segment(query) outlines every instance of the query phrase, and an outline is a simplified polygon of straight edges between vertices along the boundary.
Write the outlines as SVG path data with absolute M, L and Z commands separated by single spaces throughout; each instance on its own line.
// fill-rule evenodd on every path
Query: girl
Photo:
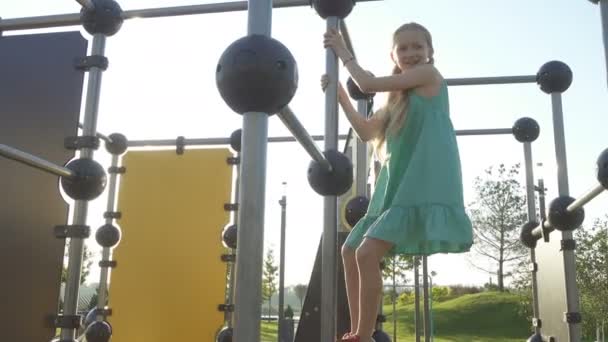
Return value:
M 392 49 L 390 55 L 395 67 L 391 76 L 375 77 L 360 67 L 337 31 L 329 31 L 324 36 L 324 46 L 333 50 L 363 92 L 389 92 L 387 104 L 367 120 L 356 111 L 343 87 L 339 85 L 339 102 L 357 135 L 364 141 L 372 141 L 383 162 L 370 203 L 367 214 L 354 226 L 342 248 L 347 293 L 352 329 L 341 340 L 352 342 L 371 342 L 382 292 L 382 279 L 379 265 L 385 254 L 428 255 L 436 253 L 460 253 L 469 251 L 472 244 L 472 227 L 464 207 L 460 159 L 455 133 L 450 119 L 447 84 L 434 65 L 434 51 L 430 32 L 418 23 L 407 23 L 394 32 Z M 321 86 L 326 87 L 329 80 L 324 75 Z

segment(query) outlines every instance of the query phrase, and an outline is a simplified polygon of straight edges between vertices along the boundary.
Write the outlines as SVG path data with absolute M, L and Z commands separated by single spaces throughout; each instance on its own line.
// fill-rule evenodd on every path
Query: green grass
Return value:
M 440 303 L 433 303 L 433 313 L 435 337 L 434 342 L 523 342 L 531 335 L 529 322 L 518 314 L 519 302 L 519 296 L 507 293 L 486 292 L 477 294 L 466 295 Z M 397 342 L 414 341 L 414 305 L 398 305 L 396 309 L 397 319 Z M 276 322 L 267 323 L 262 321 L 261 341 L 266 342 L 276 342 L 277 327 Z M 392 305 L 386 305 L 383 309 L 388 321 L 383 324 L 383 330 L 393 337 Z

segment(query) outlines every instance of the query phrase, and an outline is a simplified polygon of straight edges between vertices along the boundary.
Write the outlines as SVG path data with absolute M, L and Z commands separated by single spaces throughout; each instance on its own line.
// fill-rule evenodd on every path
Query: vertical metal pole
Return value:
M 102 267 L 100 271 L 100 278 L 97 308 L 101 310 L 104 309 L 107 299 L 107 293 L 108 267 Z M 108 185 L 107 212 L 114 212 L 115 210 L 116 187 L 118 175 L 117 173 L 111 173 Z M 102 261 L 109 261 L 111 258 L 111 249 L 106 247 L 102 248 Z M 111 167 L 118 167 L 120 158 L 118 155 L 112 155 Z M 106 224 L 113 224 L 113 219 L 109 216 L 105 221 Z M 104 315 L 97 315 L 96 319 L 99 321 L 103 321 Z
M 534 186 L 533 163 L 531 145 L 530 141 L 523 144 L 524 150 L 526 182 L 527 205 L 528 211 L 528 222 L 536 221 L 536 212 L 535 199 Z M 531 273 L 532 284 L 533 318 L 539 318 L 539 312 L 540 314 L 538 299 L 538 289 L 536 263 L 535 248 L 530 248 L 530 262 L 534 267 Z M 540 334 L 540 326 L 535 325 L 534 330 L 536 334 Z
M 396 305 L 397 296 L 396 293 L 396 257 L 393 257 L 393 272 L 392 276 L 393 286 L 392 303 L 392 307 L 393 313 L 392 311 L 393 327 L 393 341 L 391 342 L 397 342 L 397 326 Z
M 355 157 L 355 171 L 356 193 L 357 196 L 367 196 L 368 163 L 367 160 L 368 153 L 367 152 L 367 144 L 356 137 L 353 144 L 355 152 L 353 154 Z M 362 116 L 367 117 L 368 109 L 368 102 L 364 100 L 358 100 L 357 105 L 358 111 Z
M 419 267 L 420 257 L 416 256 L 414 259 L 414 285 L 415 313 L 414 317 L 415 329 L 415 342 L 420 342 L 421 338 L 421 326 L 420 297 L 420 286 L 419 271 Z
M 562 104 L 562 98 L 560 92 L 551 94 L 553 114 L 553 122 L 554 134 L 556 157 L 558 169 L 558 191 L 560 196 L 568 196 L 569 192 L 566 148 Z M 576 280 L 576 267 L 574 250 L 563 250 L 563 255 L 566 295 L 567 312 L 579 312 L 579 298 Z M 567 323 L 569 332 L 570 341 L 581 341 L 581 325 L 576 323 L 573 324 Z M 562 231 L 562 240 L 567 240 L 572 239 L 573 235 L 572 231 Z
M 423 286 L 423 294 L 424 316 L 424 332 L 425 342 L 430 342 L 430 319 L 429 294 L 428 277 L 428 273 L 427 256 L 422 256 L 423 274 L 422 278 Z
M 68 316 L 77 315 L 80 280 L 82 267 L 84 248 L 84 240 L 77 238 L 71 238 L 68 256 L 67 278 L 64 296 L 64 307 L 63 314 Z M 97 67 L 94 67 L 89 70 L 83 126 L 82 136 L 96 136 L 96 130 L 102 75 L 103 70 Z M 73 225 L 85 225 L 87 216 L 88 206 L 88 201 L 78 200 L 74 202 Z M 92 55 L 99 55 L 103 56 L 105 52 L 105 47 L 106 37 L 100 33 L 93 36 L 92 49 Z M 67 328 L 62 328 L 61 333 L 61 339 L 66 340 L 71 340 L 75 339 L 75 329 Z M 93 158 L 93 149 L 85 148 L 80 151 L 80 158 Z
M 261 289 L 263 254 L 264 221 L 268 124 L 268 113 L 251 112 L 243 114 L 241 171 L 238 219 L 238 226 L 237 247 L 236 285 L 234 321 L 235 325 L 234 334 L 234 342 L 253 342 L 260 341 L 260 331 L 261 303 L 262 293 Z M 248 0 L 248 35 L 261 34 L 270 36 L 271 30 L 272 0 Z
M 232 305 L 234 302 L 236 270 L 236 261 L 232 261 L 229 266 L 229 283 L 227 303 L 228 305 Z M 234 200 L 238 205 L 239 197 L 239 189 L 241 161 L 241 153 L 237 151 L 237 158 L 239 161 L 236 167 L 235 192 Z M 232 328 L 233 326 L 233 315 L 231 311 L 227 309 L 226 314 L 227 327 Z M 237 223 L 238 211 L 234 218 L 233 217 L 233 222 Z M 236 255 L 236 249 L 231 249 L 231 253 Z M 237 224 L 237 237 L 239 228 Z M 237 242 L 238 245 L 238 239 Z
M 278 307 L 279 311 L 278 330 L 278 342 L 293 342 L 291 341 L 285 341 L 285 331 L 284 331 L 286 327 L 284 323 L 284 284 L 285 262 L 285 245 L 286 223 L 286 207 L 287 203 L 286 198 L 286 194 L 284 193 L 279 203 L 281 207 L 281 220 L 280 253 L 279 278 L 279 286 Z M 283 185 L 285 188 L 286 183 L 283 181 Z
M 337 320 L 336 316 L 337 300 L 337 237 L 338 229 L 337 196 L 324 196 L 324 227 L 322 243 L 322 267 L 321 272 L 322 276 L 321 307 L 321 326 L 320 341 L 332 341 L 336 339 Z M 338 76 L 338 58 L 331 49 L 326 48 L 326 74 L 329 75 L 330 81 L 326 90 L 325 109 L 325 150 L 337 150 L 338 120 L 337 86 Z M 327 22 L 327 31 L 332 29 L 338 30 L 339 21 L 338 17 L 328 17 Z
M 601 17 L 602 23 L 602 29 L 604 45 L 605 53 L 605 57 L 607 72 L 608 70 L 608 0 L 600 0 L 599 6 L 600 6 Z M 607 76 L 607 80 L 608 82 L 608 78 Z

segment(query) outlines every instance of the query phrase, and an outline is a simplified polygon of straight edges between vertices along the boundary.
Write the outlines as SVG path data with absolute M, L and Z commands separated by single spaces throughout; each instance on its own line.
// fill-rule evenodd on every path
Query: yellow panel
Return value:
M 221 233 L 231 217 L 224 209 L 224 203 L 231 202 L 232 168 L 225 160 L 232 154 L 226 149 L 186 150 L 183 155 L 177 155 L 175 150 L 161 151 L 137 151 L 126 154 L 122 163 L 128 169 L 121 179 L 118 204 L 122 217 L 119 222 L 124 236 L 113 254 L 119 266 L 113 270 L 111 278 L 109 304 L 113 311 L 109 320 L 113 327 L 113 342 L 213 341 L 218 330 L 222 327 L 224 316 L 216 307 L 225 302 L 226 264 L 219 259 L 226 251 L 221 242 Z

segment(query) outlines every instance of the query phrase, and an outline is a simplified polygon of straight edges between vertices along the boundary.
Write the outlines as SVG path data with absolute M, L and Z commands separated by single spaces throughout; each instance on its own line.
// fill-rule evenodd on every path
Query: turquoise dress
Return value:
M 436 253 L 459 253 L 468 251 L 473 243 L 472 226 L 464 207 L 461 167 L 458 147 L 454 130 L 449 115 L 448 85 L 444 81 L 437 96 L 427 98 L 411 92 L 404 127 L 395 135 L 388 134 L 386 140 L 387 158 L 379 173 L 367 213 L 353 228 L 345 242 L 351 248 L 356 249 L 365 237 L 388 241 L 394 245 L 389 254 L 420 255 L 430 255 Z

